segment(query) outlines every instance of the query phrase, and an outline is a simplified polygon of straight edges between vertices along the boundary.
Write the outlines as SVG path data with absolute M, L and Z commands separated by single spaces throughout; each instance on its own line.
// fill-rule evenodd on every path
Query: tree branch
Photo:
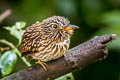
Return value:
M 48 70 L 49 71 L 45 71 L 39 64 L 35 65 L 32 66 L 27 69 L 22 70 L 13 74 L 2 79 L 0 80 L 46 80 L 50 78 L 50 79 L 54 79 L 63 75 L 70 72 L 81 69 L 89 64 L 90 64 L 98 60 L 105 59 L 108 54 L 108 52 L 107 48 L 104 47 L 108 46 L 105 44 L 107 43 L 115 39 L 116 39 L 116 34 L 113 34 L 109 35 L 97 36 L 90 40 L 69 50 L 67 53 L 66 57 L 65 58 L 63 57 L 59 59 L 52 61 L 48 62 L 46 66 Z
M 3 12 L 0 16 L 0 22 L 1 22 L 7 17 L 11 14 L 12 10 L 11 12 L 11 9 L 7 9 L 7 10 Z

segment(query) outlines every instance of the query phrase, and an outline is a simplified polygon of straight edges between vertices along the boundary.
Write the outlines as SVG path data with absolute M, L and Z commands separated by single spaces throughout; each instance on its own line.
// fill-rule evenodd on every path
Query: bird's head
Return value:
M 80 28 L 78 26 L 72 25 L 71 25 L 69 20 L 67 18 L 59 16 L 55 16 L 48 18 L 42 21 L 41 24 L 45 25 L 42 27 L 44 27 L 44 31 L 47 35 L 51 36 L 55 36 L 53 38 L 57 39 L 64 38 L 64 39 L 67 38 L 71 38 L 69 37 L 73 34 L 74 30 Z

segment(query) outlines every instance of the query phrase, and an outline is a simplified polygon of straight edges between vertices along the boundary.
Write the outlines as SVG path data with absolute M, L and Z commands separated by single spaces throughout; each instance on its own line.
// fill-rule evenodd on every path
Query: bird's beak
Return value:
M 65 27 L 66 32 L 67 31 L 72 30 L 79 29 L 79 27 L 75 25 L 71 25 L 71 23 L 69 26 Z

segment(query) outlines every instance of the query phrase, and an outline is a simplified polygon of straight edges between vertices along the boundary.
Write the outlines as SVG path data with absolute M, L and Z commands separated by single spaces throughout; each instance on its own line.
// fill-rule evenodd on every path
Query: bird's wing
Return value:
M 40 32 L 41 31 L 36 28 L 40 25 L 35 24 L 27 28 L 23 36 L 21 44 L 19 50 L 20 48 L 20 50 L 22 54 L 22 55 L 26 55 L 32 52 L 35 52 L 39 49 L 37 48 L 41 46 L 40 42 L 41 40 L 41 36 L 42 36 Z

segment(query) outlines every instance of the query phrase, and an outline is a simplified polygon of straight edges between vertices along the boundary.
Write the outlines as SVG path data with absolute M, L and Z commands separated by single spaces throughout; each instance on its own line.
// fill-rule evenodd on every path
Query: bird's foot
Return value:
M 45 65 L 47 64 L 39 60 L 35 63 L 38 64 L 39 64 L 43 67 L 46 72 L 47 70 L 47 69 Z

